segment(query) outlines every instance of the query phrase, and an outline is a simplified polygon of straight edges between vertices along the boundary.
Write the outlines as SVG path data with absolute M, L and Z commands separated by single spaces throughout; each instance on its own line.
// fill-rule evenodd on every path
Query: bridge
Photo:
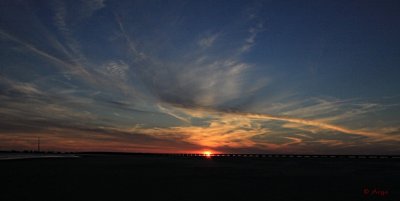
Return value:
M 212 154 L 208 155 L 202 154 L 166 154 L 169 155 L 179 157 L 202 157 L 223 158 L 294 158 L 311 159 L 324 158 L 329 159 L 327 158 L 335 159 L 333 158 L 352 159 L 400 159 L 400 155 L 312 155 L 290 154 Z

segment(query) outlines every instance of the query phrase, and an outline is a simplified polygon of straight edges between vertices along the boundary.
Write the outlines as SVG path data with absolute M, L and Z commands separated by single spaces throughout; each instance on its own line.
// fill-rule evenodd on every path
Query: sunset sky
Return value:
M 190 153 L 206 150 L 225 153 L 366 154 L 400 154 L 400 1 L 291 1 L 287 0 L 259 1 L 234 0 L 202 1 L 135 1 L 79 0 L 69 1 L 37 0 L 33 1 L 1 0 L 0 8 L 0 150 L 36 150 L 37 137 L 41 139 L 42 151 L 100 151 Z

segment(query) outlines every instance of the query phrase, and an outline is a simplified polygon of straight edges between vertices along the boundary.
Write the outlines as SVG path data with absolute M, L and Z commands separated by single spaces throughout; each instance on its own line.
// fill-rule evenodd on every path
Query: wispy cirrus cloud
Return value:
M 0 75 L 0 90 L 4 91 L 3 92 L 3 94 L 12 93 L 18 93 L 24 95 L 30 96 L 35 95 L 42 95 L 43 93 L 35 84 L 31 83 L 17 81 L 9 79 Z
M 245 39 L 243 44 L 240 48 L 239 51 L 240 53 L 244 53 L 250 50 L 255 44 L 255 40 L 258 34 L 263 31 L 263 22 L 262 24 L 261 22 L 256 25 L 250 28 L 249 27 L 248 34 L 249 34 L 247 38 Z
M 157 56 L 165 54 L 161 51 L 178 48 L 167 42 L 155 45 L 150 41 L 139 41 L 138 37 L 133 37 L 140 35 L 140 30 L 135 33 L 133 27 L 139 25 L 129 26 L 128 17 L 123 13 L 114 14 L 116 23 L 128 49 L 131 63 L 139 78 L 149 91 L 162 102 L 173 103 L 184 103 L 193 105 L 210 106 L 217 106 L 231 101 L 235 101 L 253 93 L 267 84 L 265 76 L 255 78 L 253 75 L 251 82 L 249 79 L 251 72 L 252 65 L 242 58 L 242 52 L 237 53 L 237 50 L 242 48 L 240 43 L 236 44 L 231 48 L 224 48 L 216 43 L 220 41 L 224 41 L 229 34 L 240 36 L 235 33 L 226 33 L 232 30 L 222 28 L 218 31 L 210 30 L 205 31 L 199 34 L 201 37 L 195 37 L 180 47 L 180 48 L 189 50 L 177 55 L 172 54 L 169 58 Z M 261 23 L 249 28 L 249 35 L 236 40 L 252 44 L 256 41 L 256 36 L 262 29 Z M 169 33 L 159 32 L 156 37 L 163 38 L 170 38 Z M 158 30 L 158 26 L 162 27 L 164 25 L 156 25 L 152 30 Z M 241 28 L 248 27 L 248 24 L 241 24 Z M 228 27 L 239 26 L 237 25 L 226 25 Z
M 192 120 L 203 118 L 206 124 L 199 126 L 186 126 L 162 129 L 163 128 L 156 129 L 158 133 L 163 133 L 168 135 L 168 133 L 181 134 L 187 140 L 195 139 L 193 143 L 202 141 L 202 145 L 216 146 L 218 141 L 226 146 L 231 146 L 227 143 L 230 139 L 233 143 L 237 137 L 248 144 L 256 145 L 256 141 L 251 138 L 258 135 L 267 135 L 275 131 L 287 128 L 302 131 L 306 131 L 306 138 L 310 138 L 312 142 L 316 143 L 323 142 L 329 143 L 335 141 L 334 145 L 348 145 L 353 142 L 342 141 L 338 143 L 341 140 L 322 139 L 318 140 L 318 136 L 314 141 L 315 135 L 326 132 L 335 132 L 356 137 L 361 137 L 359 141 L 370 142 L 400 141 L 400 136 L 377 130 L 353 129 L 333 124 L 327 123 L 317 119 L 308 119 L 264 114 L 250 113 L 231 111 L 224 111 L 207 108 L 191 108 L 186 107 L 182 108 L 178 107 L 170 110 L 174 111 L 182 116 L 186 115 L 186 118 Z M 302 139 L 288 136 L 280 136 L 294 141 L 296 143 L 292 143 L 281 145 L 276 145 L 276 148 L 301 143 Z M 265 127 L 265 123 L 270 121 L 283 122 L 282 126 Z M 227 133 L 224 135 L 217 135 L 218 131 L 220 133 Z M 140 129 L 135 131 L 140 133 Z M 237 127 L 231 126 L 236 124 Z M 235 133 L 236 129 L 239 133 Z M 239 128 L 246 128 L 242 130 Z M 273 142 L 268 144 L 274 144 Z
M 217 33 L 216 34 L 206 35 L 206 36 L 201 38 L 200 40 L 199 38 L 198 45 L 202 48 L 208 48 L 212 46 L 219 36 L 221 34 Z
M 59 66 L 64 67 L 68 69 L 72 72 L 76 72 L 77 71 L 82 75 L 89 74 L 86 70 L 81 67 L 76 66 L 68 63 L 52 55 L 45 51 L 43 51 L 37 48 L 33 45 L 23 41 L 12 35 L 2 30 L 0 30 L 0 35 L 7 40 L 10 40 L 17 43 L 21 45 L 32 52 L 48 60 L 57 64 L 57 68 Z
M 220 119 L 210 120 L 207 126 L 186 126 L 163 128 L 145 128 L 135 127 L 129 130 L 130 132 L 141 133 L 163 139 L 168 139 L 175 138 L 190 143 L 199 145 L 199 146 L 216 148 L 225 146 L 234 148 L 243 147 L 250 147 L 257 143 L 251 140 L 251 137 L 270 132 L 265 128 L 261 128 L 260 124 L 253 122 L 248 119 L 239 117 L 229 118 L 225 117 Z

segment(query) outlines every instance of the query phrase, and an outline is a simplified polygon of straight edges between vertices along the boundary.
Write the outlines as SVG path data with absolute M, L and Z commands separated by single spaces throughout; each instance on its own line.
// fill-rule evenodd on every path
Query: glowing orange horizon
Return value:
M 205 157 L 209 158 L 214 154 L 210 151 L 204 151 L 203 154 Z

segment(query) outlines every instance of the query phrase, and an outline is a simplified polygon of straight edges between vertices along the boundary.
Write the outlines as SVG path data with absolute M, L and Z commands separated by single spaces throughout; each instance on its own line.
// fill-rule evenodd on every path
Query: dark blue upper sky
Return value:
M 400 84 L 398 79 L 400 59 L 400 4 L 396 1 L 118 1 L 96 0 L 56 1 L 5 1 L 0 2 L 0 149 L 32 149 L 35 140 L 39 135 L 43 140 L 43 146 L 49 150 L 145 151 L 154 152 L 195 152 L 207 149 L 221 152 L 331 153 L 399 153 L 400 129 Z

